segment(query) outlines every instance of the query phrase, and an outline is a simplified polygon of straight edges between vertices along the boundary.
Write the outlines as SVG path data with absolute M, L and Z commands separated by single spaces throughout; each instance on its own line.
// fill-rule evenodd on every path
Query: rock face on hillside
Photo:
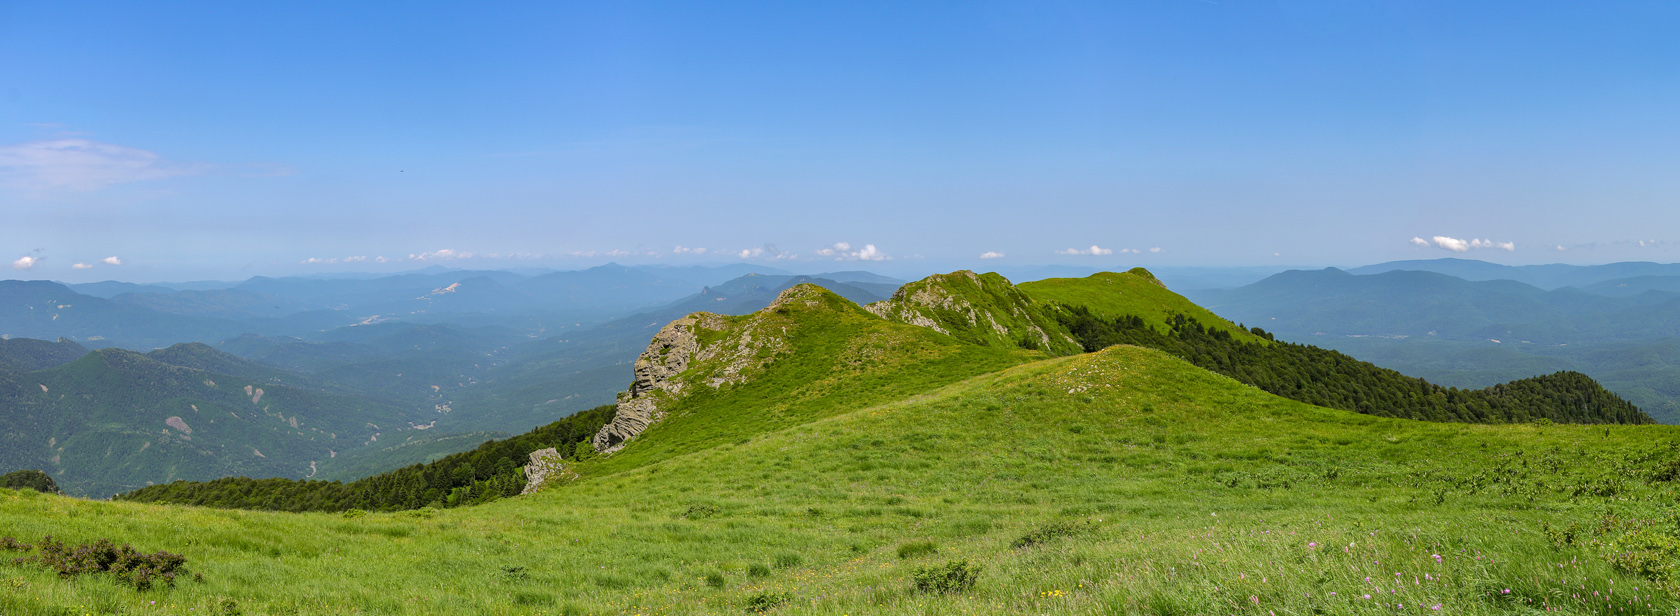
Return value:
M 619 393 L 615 417 L 594 436 L 591 443 L 599 453 L 610 454 L 663 417 L 662 403 L 685 396 L 695 386 L 716 388 L 746 381 L 755 372 L 771 362 L 786 349 L 785 335 L 789 326 L 778 312 L 795 304 L 807 308 L 819 306 L 833 294 L 814 285 L 802 284 L 784 290 L 766 309 L 736 318 L 701 311 L 673 321 L 661 329 L 635 363 L 635 380 L 627 391 Z
M 548 448 L 530 452 L 529 457 L 529 464 L 523 469 L 527 482 L 521 494 L 528 494 L 536 491 L 543 487 L 547 482 L 559 479 L 566 479 L 575 478 L 576 474 L 571 472 L 556 448 Z
M 695 328 L 702 321 L 715 316 L 709 313 L 696 313 L 673 321 L 660 330 L 636 362 L 634 368 L 635 379 L 629 390 L 618 395 L 617 411 L 613 419 L 596 434 L 592 442 L 597 452 L 610 453 L 620 448 L 625 441 L 640 433 L 660 418 L 657 403 L 658 393 L 681 394 L 685 384 L 671 378 L 687 369 L 691 360 L 700 347 Z
M 980 274 L 963 270 L 947 274 L 937 274 L 899 288 L 890 300 L 868 304 L 865 309 L 885 319 L 935 330 L 969 342 L 991 346 L 1014 346 L 1045 351 L 1057 355 L 1078 353 L 1083 349 L 1028 297 L 1006 279 L 996 273 Z

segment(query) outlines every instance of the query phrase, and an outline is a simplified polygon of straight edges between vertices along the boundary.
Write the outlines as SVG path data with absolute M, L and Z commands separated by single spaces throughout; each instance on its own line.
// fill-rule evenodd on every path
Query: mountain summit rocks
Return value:
M 900 287 L 888 301 L 870 303 L 864 309 L 884 319 L 931 329 L 971 343 L 1009 348 L 1014 347 L 1046 351 L 1053 355 L 1075 354 L 1082 351 L 1078 342 L 1067 336 L 1038 303 L 997 273 L 977 274 L 966 269 L 948 274 L 938 274 Z
M 708 313 L 696 313 L 670 322 L 654 336 L 648 347 L 639 357 L 634 366 L 635 380 L 627 391 L 619 393 L 617 411 L 613 419 L 595 435 L 591 443 L 598 452 L 610 453 L 622 447 L 624 442 L 640 433 L 661 417 L 657 404 L 658 394 L 680 395 L 685 384 L 671 379 L 688 368 L 691 359 L 701 346 L 694 328 L 703 322 L 712 322 L 716 329 L 722 317 Z
M 599 453 L 610 454 L 663 417 L 662 401 L 683 397 L 690 386 L 697 384 L 716 389 L 743 382 L 786 350 L 786 334 L 794 323 L 784 315 L 793 310 L 821 309 L 838 296 L 813 284 L 800 284 L 782 291 L 767 307 L 752 314 L 735 317 L 699 312 L 674 320 L 659 331 L 635 363 L 635 380 L 628 390 L 619 394 L 617 411 L 613 419 L 595 435 L 591 443 Z

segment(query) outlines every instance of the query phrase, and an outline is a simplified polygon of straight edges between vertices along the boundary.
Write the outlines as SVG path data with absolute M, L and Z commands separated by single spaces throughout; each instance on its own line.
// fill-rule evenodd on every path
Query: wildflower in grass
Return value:
M 1367 594 L 1365 594 L 1361 597 L 1366 600 L 1367 600 L 1371 599 L 1371 595 Z
M 1431 608 L 1432 610 L 1437 611 L 1441 610 L 1442 606 L 1443 605 L 1438 603 Z
M 1309 542 L 1308 546 L 1310 550 L 1311 549 L 1315 549 L 1316 547 L 1316 542 Z

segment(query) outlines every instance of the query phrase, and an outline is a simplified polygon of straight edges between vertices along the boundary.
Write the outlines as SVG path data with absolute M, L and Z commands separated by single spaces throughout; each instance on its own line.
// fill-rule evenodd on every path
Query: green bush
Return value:
M 934 554 L 938 552 L 937 547 L 931 542 L 923 541 L 908 543 L 900 546 L 897 551 L 898 557 L 902 559 L 908 559 L 921 557 Z
M 766 577 L 770 575 L 770 569 L 768 566 L 761 564 L 753 564 L 748 567 L 748 575 L 751 577 Z
M 139 590 L 147 590 L 159 583 L 173 587 L 176 576 L 181 573 L 186 560 L 183 556 L 162 551 L 146 555 L 125 544 L 119 547 L 109 540 L 102 539 L 93 543 L 70 547 L 48 536 L 36 545 L 40 552 L 38 556 L 13 560 L 18 563 L 33 561 L 41 566 L 55 571 L 60 577 L 67 578 L 89 573 L 111 573 L 120 581 Z M 14 545 L 22 545 L 13 540 L 8 548 L 18 550 Z
M 1012 544 L 1013 548 L 1020 549 L 1044 544 L 1058 538 L 1074 535 L 1080 531 L 1079 527 L 1073 524 L 1064 522 L 1053 522 L 1040 527 L 1016 539 Z
M 746 611 L 753 613 L 761 613 L 769 611 L 792 599 L 791 595 L 787 594 L 762 592 L 749 598 L 746 602 L 745 607 Z
M 915 588 L 919 591 L 928 593 L 951 594 L 963 592 L 973 587 L 983 569 L 978 566 L 972 566 L 966 561 L 952 561 L 943 565 L 923 567 L 914 571 L 912 578 Z
M 30 489 L 42 493 L 57 494 L 61 493 L 58 486 L 51 476 L 41 470 L 19 470 L 0 476 L 0 488 L 23 489 Z
M 710 572 L 705 576 L 705 580 L 708 586 L 721 589 L 725 586 L 726 581 L 723 575 L 719 572 Z

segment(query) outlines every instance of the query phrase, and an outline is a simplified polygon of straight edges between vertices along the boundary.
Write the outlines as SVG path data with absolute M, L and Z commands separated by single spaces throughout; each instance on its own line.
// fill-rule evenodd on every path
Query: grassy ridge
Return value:
M 232 600 L 248 613 L 343 614 L 347 613 L 668 614 L 740 613 L 755 596 L 787 595 L 776 614 L 930 613 L 1420 613 L 1499 614 L 1551 608 L 1566 613 L 1666 614 L 1680 608 L 1669 573 L 1639 566 L 1672 556 L 1680 430 L 1662 426 L 1484 426 L 1389 419 L 1307 406 L 1258 391 L 1156 351 L 1122 346 L 1096 353 L 1029 363 L 883 404 L 848 409 L 818 420 L 621 469 L 613 459 L 581 465 L 585 481 L 476 508 L 363 516 L 259 513 L 82 501 L 22 492 L 0 491 L 0 528 L 26 538 L 51 533 L 71 543 L 103 537 L 184 554 L 206 581 L 142 594 L 103 580 L 62 581 L 43 569 L 0 565 L 0 612 L 28 614 L 55 610 L 213 613 Z M 974 588 L 958 595 L 921 595 L 909 583 L 916 568 L 963 559 L 983 568 Z M 1044 540 L 1012 548 L 1028 535 Z
M 1240 341 L 1265 344 L 1266 340 L 1222 318 L 1169 290 L 1144 268 L 1135 268 L 1125 273 L 1102 272 L 1083 278 L 1053 278 L 1019 284 L 1017 288 L 1029 296 L 1042 302 L 1084 307 L 1101 317 L 1137 316 L 1143 318 L 1146 325 L 1159 332 L 1166 333 L 1171 329 L 1167 321 L 1177 314 L 1192 318 L 1208 327 L 1228 331 Z

